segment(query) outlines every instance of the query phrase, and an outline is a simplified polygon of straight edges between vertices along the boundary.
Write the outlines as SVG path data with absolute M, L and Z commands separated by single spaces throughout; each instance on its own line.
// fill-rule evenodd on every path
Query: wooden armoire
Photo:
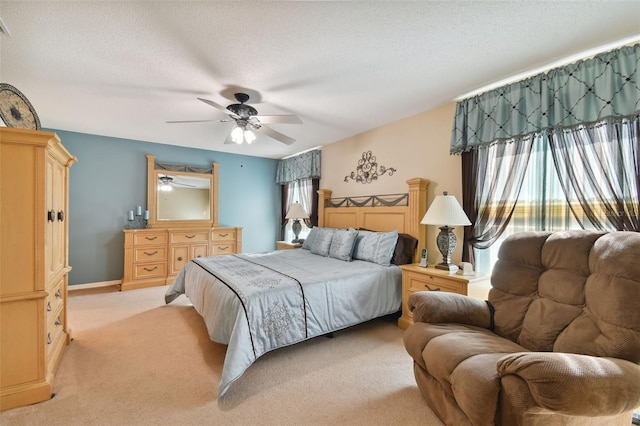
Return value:
M 67 325 L 67 277 L 71 268 L 68 263 L 68 193 L 69 167 L 77 160 L 65 149 L 56 133 L 12 128 L 0 128 L 0 411 L 51 399 L 54 376 L 70 337 Z

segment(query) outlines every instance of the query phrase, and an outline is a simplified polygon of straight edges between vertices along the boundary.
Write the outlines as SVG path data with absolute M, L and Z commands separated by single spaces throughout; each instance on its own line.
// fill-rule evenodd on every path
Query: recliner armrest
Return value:
M 540 407 L 567 415 L 598 416 L 613 415 L 629 411 L 640 405 L 640 366 L 625 360 L 567 353 L 545 352 L 525 352 L 510 354 L 501 358 L 497 363 L 497 369 L 501 378 L 514 374 L 525 382 L 535 403 Z
M 456 323 L 488 328 L 492 327 L 492 313 L 487 303 L 473 298 L 455 293 L 430 291 L 412 293 L 408 300 L 408 307 L 413 312 L 413 322 L 438 323 Z

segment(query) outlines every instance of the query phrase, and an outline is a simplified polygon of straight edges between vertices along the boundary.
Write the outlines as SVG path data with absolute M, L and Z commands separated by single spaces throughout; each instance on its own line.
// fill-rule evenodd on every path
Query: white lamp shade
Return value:
M 304 219 L 309 218 L 308 214 L 305 211 L 299 202 L 296 202 L 291 204 L 287 213 L 285 217 L 285 219 Z
M 471 224 L 468 218 L 460 205 L 454 196 L 450 195 L 445 191 L 442 195 L 436 196 L 420 223 L 428 225 L 438 225 L 443 226 L 447 225 L 452 226 L 466 226 Z

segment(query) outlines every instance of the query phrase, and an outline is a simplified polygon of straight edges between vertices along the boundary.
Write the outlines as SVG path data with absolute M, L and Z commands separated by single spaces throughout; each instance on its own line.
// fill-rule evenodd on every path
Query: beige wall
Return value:
M 435 195 L 447 191 L 456 197 L 461 204 L 462 198 L 461 157 L 449 155 L 449 149 L 455 106 L 453 102 L 425 112 L 322 147 L 322 166 L 320 188 L 332 189 L 334 197 L 348 196 L 403 193 L 407 192 L 406 180 L 416 177 L 420 177 L 430 180 L 428 188 L 428 206 L 432 201 Z M 363 153 L 371 150 L 379 165 L 398 169 L 391 177 L 386 174 L 370 184 L 361 184 L 351 180 L 344 182 L 344 178 L 356 169 L 357 164 Z M 435 240 L 439 229 L 435 226 L 427 226 L 428 258 L 430 264 L 442 262 Z M 458 245 L 452 257 L 453 263 L 459 263 L 461 256 L 462 226 L 455 229 L 458 240 Z

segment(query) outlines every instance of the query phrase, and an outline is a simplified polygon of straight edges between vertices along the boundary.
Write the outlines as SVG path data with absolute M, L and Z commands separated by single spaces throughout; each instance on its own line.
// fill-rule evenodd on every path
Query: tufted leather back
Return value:
M 489 300 L 495 308 L 495 332 L 533 351 L 554 351 L 620 358 L 640 364 L 640 232 L 601 232 L 572 230 L 553 233 L 547 232 L 525 232 L 512 235 L 503 242 L 491 278 L 492 288 L 489 293 Z

